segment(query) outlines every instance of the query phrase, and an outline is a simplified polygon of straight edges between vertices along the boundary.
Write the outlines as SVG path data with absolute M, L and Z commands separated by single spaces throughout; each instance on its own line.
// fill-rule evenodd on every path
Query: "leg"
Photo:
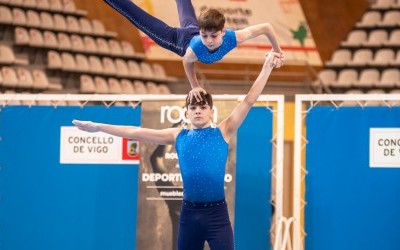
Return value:
M 209 244 L 211 250 L 234 250 L 234 244 L 233 233 L 226 204 L 223 206 L 215 209 L 209 213 L 209 218 L 207 218 L 208 224 L 207 236 L 207 240 Z
M 204 237 L 204 233 L 201 224 L 202 217 L 201 210 L 199 214 L 198 210 L 186 209 L 183 204 L 182 208 L 180 218 L 178 238 L 178 250 L 203 250 L 205 241 Z
M 135 4 L 129 0 L 103 0 L 108 4 L 129 20 L 132 23 L 140 30 L 151 38 L 155 42 L 162 47 L 175 53 L 182 56 L 186 53 L 186 47 L 179 40 L 181 29 L 174 28 L 169 26 L 165 23 L 158 19 L 152 16 L 140 8 Z
M 194 9 L 191 0 L 176 0 L 179 18 L 181 28 L 191 26 L 198 27 L 198 24 Z

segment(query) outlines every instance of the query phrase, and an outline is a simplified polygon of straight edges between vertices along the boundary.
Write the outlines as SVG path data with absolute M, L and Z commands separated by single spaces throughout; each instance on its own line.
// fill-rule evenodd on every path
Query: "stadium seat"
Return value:
M 50 8 L 50 4 L 48 0 L 36 0 L 36 7 L 39 9 L 45 10 L 49 10 Z
M 342 46 L 357 47 L 361 46 L 367 38 L 367 34 L 366 31 L 360 30 L 355 30 L 350 32 L 346 40 L 347 41 L 342 41 L 341 44 Z
M 106 74 L 115 75 L 117 71 L 113 59 L 112 59 L 108 57 L 103 57 L 102 60 L 103 68 L 103 72 Z
M 150 81 L 146 83 L 147 93 L 150 94 L 160 94 L 160 92 L 157 84 L 153 82 Z
M 348 62 L 348 65 L 351 66 L 365 66 L 370 62 L 372 61 L 373 56 L 373 52 L 369 49 L 358 49 L 360 50 L 356 50 L 353 54 L 352 60 Z
M 136 61 L 130 60 L 128 62 L 128 68 L 130 75 L 134 77 L 137 76 L 135 77 L 139 77 L 143 74 L 141 74 L 141 70 L 139 65 Z
M 159 93 L 162 94 L 171 94 L 171 91 L 169 87 L 165 84 L 159 84 L 158 89 L 159 87 Z
M 88 34 L 92 34 L 93 32 L 92 24 L 91 24 L 90 20 L 84 17 L 81 17 L 79 20 L 81 31 L 83 33 Z
M 338 75 L 337 81 L 332 83 L 332 86 L 337 87 L 343 87 L 348 88 L 352 86 L 358 79 L 358 74 L 356 70 L 352 69 L 344 69 L 340 71 Z
M 61 31 L 66 31 L 67 29 L 67 24 L 66 20 L 64 16 L 60 14 L 55 14 L 53 15 L 54 25 L 54 29 Z
M 62 0 L 63 8 L 64 12 L 68 13 L 72 13 L 76 11 L 76 6 L 74 1 L 72 0 Z
M 105 54 L 110 54 L 110 49 L 108 45 L 108 42 L 103 38 L 97 38 L 96 41 L 97 46 L 98 50 L 98 53 Z
M 65 33 L 61 32 L 57 34 L 58 42 L 59 49 L 64 50 L 68 50 L 72 48 L 72 45 L 70 37 Z
M 6 24 L 10 24 L 13 23 L 13 17 L 12 12 L 10 8 L 6 6 L 0 6 L 0 23 Z
M 82 37 L 76 34 L 72 34 L 70 37 L 71 41 L 72 49 L 76 51 L 85 51 L 85 45 L 84 45 Z
M 336 82 L 336 78 L 337 76 L 336 71 L 330 69 L 326 69 L 321 71 L 318 73 L 318 79 L 315 81 L 319 82 L 317 83 L 328 87 L 330 86 Z
M 4 45 L 0 45 L 0 64 L 13 64 L 15 61 L 15 55 L 12 49 L 8 46 Z
M 70 53 L 66 52 L 62 52 L 64 53 L 61 53 L 62 67 L 63 70 L 66 71 L 76 71 L 77 67 L 76 66 L 76 62 L 74 56 Z
M 116 55 L 121 55 L 123 54 L 121 46 L 119 42 L 115 39 L 109 39 L 108 43 L 110 51 L 111 54 Z
M 40 24 L 41 28 L 46 29 L 53 29 L 54 27 L 54 23 L 53 16 L 48 12 L 41 12 L 40 15 Z
M 61 69 L 62 67 L 62 62 L 61 55 L 57 52 L 59 51 L 49 50 L 47 54 L 47 67 L 50 69 Z
M 104 26 L 102 22 L 96 19 L 93 19 L 92 21 L 91 19 L 93 31 L 94 34 L 104 35 L 106 32 Z
M 96 73 L 102 73 L 103 71 L 103 66 L 99 57 L 95 56 L 89 56 L 89 63 L 91 72 Z
M 332 60 L 327 61 L 326 64 L 328 66 L 346 66 L 348 62 L 352 61 L 351 60 L 352 54 L 350 50 L 346 49 L 340 49 L 335 51 L 334 52 L 331 59 Z
M 1 69 L 2 77 L 3 79 L 2 86 L 5 87 L 15 88 L 18 84 L 18 78 L 16 73 L 14 69 L 10 67 L 6 66 L 3 66 Z
M 131 43 L 127 41 L 121 41 L 120 44 L 121 42 L 121 47 L 124 55 L 129 56 L 133 56 L 135 55 L 135 51 Z
M 388 33 L 386 30 L 380 29 L 375 29 L 377 30 L 372 30 L 369 35 L 367 40 L 365 42 L 361 43 L 366 46 L 381 46 L 387 42 L 388 38 Z
M 121 86 L 121 93 L 124 94 L 134 94 L 136 93 L 133 85 L 131 81 L 126 79 L 122 79 L 120 82 Z
M 22 27 L 15 27 L 14 32 L 14 41 L 16 45 L 28 45 L 30 42 L 30 38 L 28 30 Z
M 137 80 L 135 80 L 133 84 L 135 89 L 136 94 L 147 94 L 147 89 L 143 81 Z
M 33 79 L 31 73 L 28 69 L 23 68 L 19 68 L 16 70 L 18 78 L 18 83 L 17 87 L 22 88 L 32 88 L 33 86 Z
M 58 43 L 56 35 L 52 32 L 47 30 L 43 32 L 44 40 L 44 46 L 48 48 L 58 48 Z
M 73 16 L 67 16 L 66 19 L 67 27 L 68 31 L 73 32 L 79 33 L 80 31 L 80 24 L 77 18 Z
M 90 65 L 88 59 L 85 55 L 81 54 L 76 54 L 75 57 L 77 71 L 84 72 L 90 72 Z
M 389 68 L 387 69 L 386 69 L 382 72 L 380 80 L 376 86 L 381 88 L 388 87 L 400 87 L 400 70 L 398 69 L 393 68 Z
M 58 11 L 62 11 L 63 9 L 63 5 L 61 1 L 62 0 L 49 0 L 50 8 L 52 10 Z
M 121 85 L 119 80 L 115 78 L 109 78 L 108 81 L 108 85 L 109 93 L 112 94 L 121 94 L 122 92 L 122 90 Z
M 353 82 L 353 86 L 360 87 L 372 87 L 376 85 L 380 80 L 380 74 L 378 70 L 376 69 L 365 69 L 360 72 L 360 73 L 358 81 Z
M 385 66 L 389 65 L 393 62 L 395 57 L 395 52 L 393 51 L 395 50 L 383 48 L 385 49 L 380 49 L 376 52 L 373 60 L 369 62 L 369 65 L 376 66 Z
M 119 76 L 130 76 L 128 66 L 125 60 L 119 58 L 115 60 L 115 63 L 118 77 Z
M 43 47 L 44 45 L 44 40 L 43 35 L 41 31 L 37 29 L 30 29 L 29 32 L 30 41 L 29 39 L 29 45 L 33 47 Z
M 93 37 L 86 35 L 83 38 L 83 39 L 85 46 L 85 51 L 87 51 L 93 53 L 97 53 L 97 45 Z
M 41 21 L 40 16 L 38 12 L 33 10 L 27 10 L 26 14 L 27 20 L 27 25 L 33 27 L 41 27 Z
M 83 75 L 80 76 L 80 93 L 85 94 L 89 94 L 94 93 L 96 89 L 95 86 L 93 79 L 91 76 L 83 74 Z
M 390 35 L 388 39 L 384 44 L 384 45 L 389 46 L 400 46 L 400 29 L 395 29 L 397 30 L 393 30 Z
M 33 79 L 33 88 L 35 89 L 44 90 L 48 88 L 49 86 L 49 82 L 47 76 L 42 70 L 35 69 L 32 71 Z
M 13 25 L 26 25 L 27 23 L 27 19 L 25 11 L 19 8 L 14 8 L 13 7 L 12 12 Z
M 383 27 L 391 27 L 389 26 L 399 27 L 400 25 L 400 10 L 391 10 L 384 13 L 382 20 L 379 24 L 378 26 Z
M 369 11 L 365 13 L 364 14 L 361 21 L 356 23 L 356 27 L 376 27 L 381 21 L 381 16 L 380 12 L 376 11 Z
M 154 78 L 154 73 L 151 66 L 149 66 L 151 65 L 145 62 L 142 62 L 138 65 L 140 65 L 141 74 L 143 77 Z
M 96 76 L 95 78 L 94 76 L 95 92 L 96 93 L 101 94 L 105 94 L 109 93 L 108 85 L 106 81 L 103 77 Z
M 167 76 L 165 72 L 164 68 L 161 64 L 155 63 L 153 65 L 152 63 L 152 68 L 153 74 L 156 78 L 160 79 L 164 79 L 168 77 Z

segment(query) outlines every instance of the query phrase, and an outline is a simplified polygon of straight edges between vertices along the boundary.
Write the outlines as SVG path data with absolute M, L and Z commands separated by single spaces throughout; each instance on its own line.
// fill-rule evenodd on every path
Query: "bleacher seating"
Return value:
M 115 33 L 106 29 L 103 23 L 99 20 L 87 18 L 86 11 L 77 9 L 74 0 L 0 0 L 0 24 L 4 26 L 2 32 L 8 32 L 7 36 L 2 35 L 0 39 L 8 39 L 0 44 L 0 88 L 2 92 L 13 91 L 17 93 L 38 93 L 46 91 L 53 93 L 69 93 L 92 93 L 133 94 L 160 93 L 167 94 L 171 91 L 165 83 L 174 80 L 167 75 L 162 65 L 143 62 L 143 55 L 136 53 L 131 43 L 117 38 Z M 43 106 L 53 104 L 41 102 Z
M 366 93 L 371 90 L 378 90 L 387 93 L 391 92 L 395 88 L 399 87 L 400 63 L 400 1 L 396 0 L 376 0 L 364 14 L 349 33 L 345 40 L 340 43 L 340 47 L 332 54 L 331 59 L 325 63 L 325 68 L 319 72 L 317 78 L 312 85 L 327 87 L 332 92 L 336 93 L 345 92 L 354 88 L 361 89 Z

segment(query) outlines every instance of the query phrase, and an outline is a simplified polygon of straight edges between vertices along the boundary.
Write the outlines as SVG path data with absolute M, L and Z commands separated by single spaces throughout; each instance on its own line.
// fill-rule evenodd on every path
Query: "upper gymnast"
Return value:
M 274 55 L 271 66 L 275 68 L 281 67 L 285 60 L 281 49 L 278 43 L 272 26 L 268 23 L 259 24 L 235 31 L 230 29 L 225 29 L 225 17 L 220 11 L 211 8 L 201 13 L 197 20 L 191 0 L 176 0 L 180 24 L 181 27 L 172 27 L 144 11 L 130 0 L 103 0 L 108 4 L 124 16 L 140 30 L 150 37 L 155 42 L 162 47 L 175 53 L 183 58 L 183 63 L 184 69 L 192 88 L 190 96 L 194 96 L 197 100 L 201 99 L 200 92 L 206 92 L 198 83 L 195 70 L 194 62 L 197 61 L 208 64 L 221 60 L 226 54 L 240 44 L 248 40 L 261 35 L 266 35 L 272 46 L 272 52 Z

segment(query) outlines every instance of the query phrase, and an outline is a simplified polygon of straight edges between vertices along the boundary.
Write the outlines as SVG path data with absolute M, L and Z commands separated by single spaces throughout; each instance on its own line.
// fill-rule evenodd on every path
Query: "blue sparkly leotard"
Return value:
M 209 127 L 200 129 L 182 129 L 176 140 L 176 150 L 178 155 L 180 168 L 182 176 L 184 189 L 184 200 L 196 202 L 209 202 L 222 200 L 225 198 L 224 191 L 224 182 L 225 170 L 228 152 L 228 143 L 225 141 L 219 128 Z
M 237 46 L 237 43 L 235 31 L 226 28 L 226 32 L 223 38 L 223 42 L 219 48 L 212 52 L 210 52 L 204 44 L 203 44 L 199 35 L 194 36 L 190 41 L 189 46 L 193 51 L 197 57 L 198 61 L 203 63 L 210 64 L 220 60 L 229 52 Z

